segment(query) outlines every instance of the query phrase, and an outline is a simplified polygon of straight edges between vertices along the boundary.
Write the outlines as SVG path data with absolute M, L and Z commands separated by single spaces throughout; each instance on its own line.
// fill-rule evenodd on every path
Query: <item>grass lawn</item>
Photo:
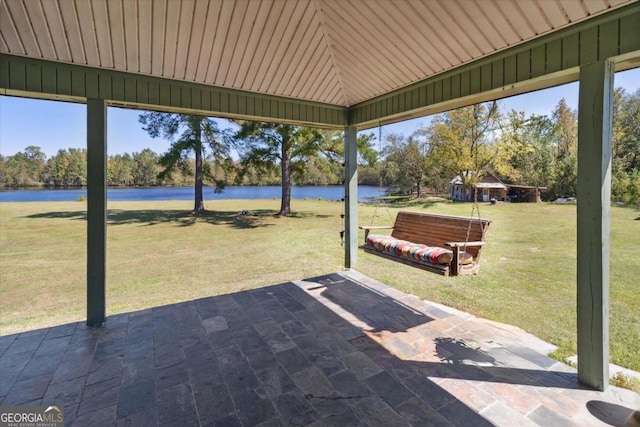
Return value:
M 340 238 L 342 205 L 338 202 L 293 200 L 295 215 L 289 218 L 273 218 L 280 200 L 223 200 L 206 202 L 209 213 L 196 219 L 189 214 L 192 202 L 109 202 L 107 314 L 114 314 L 284 282 L 339 271 L 344 261 Z M 482 255 L 482 264 L 479 276 L 446 278 L 360 252 L 357 270 L 404 291 L 494 320 L 518 326 L 558 346 L 558 357 L 576 354 L 576 314 L 576 207 L 569 205 L 535 204 L 500 204 L 495 206 L 481 205 L 482 216 L 493 220 Z M 86 204 L 82 202 L 31 202 L 27 203 L 0 203 L 0 331 L 2 335 L 84 319 L 86 292 Z M 615 206 L 612 210 L 611 261 L 611 356 L 613 362 L 640 371 L 640 280 L 640 211 Z M 359 205 L 360 224 L 391 224 L 398 208 L 469 216 L 472 205 L 422 202 L 391 208 Z M 253 216 L 236 218 L 235 214 L 242 210 L 252 210 Z

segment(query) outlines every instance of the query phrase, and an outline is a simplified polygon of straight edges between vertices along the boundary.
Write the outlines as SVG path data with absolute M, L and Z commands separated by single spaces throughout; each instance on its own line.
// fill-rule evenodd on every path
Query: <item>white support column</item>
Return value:
M 107 183 L 106 177 L 107 167 L 107 116 L 106 101 L 99 99 L 87 99 L 87 106 L 87 324 L 91 326 L 99 326 L 103 324 L 106 318 L 105 314 L 106 260 L 106 223 L 107 203 L 106 199 Z
M 609 277 L 611 181 L 611 153 L 614 64 L 608 60 L 581 66 L 580 74 L 578 129 L 577 233 L 577 321 L 578 377 L 580 382 L 603 391 L 609 383 Z
M 357 262 L 358 236 L 358 217 L 357 206 L 358 196 L 357 191 L 358 187 L 357 172 L 357 129 L 353 126 L 345 128 L 345 196 L 345 264 L 345 268 L 354 268 Z

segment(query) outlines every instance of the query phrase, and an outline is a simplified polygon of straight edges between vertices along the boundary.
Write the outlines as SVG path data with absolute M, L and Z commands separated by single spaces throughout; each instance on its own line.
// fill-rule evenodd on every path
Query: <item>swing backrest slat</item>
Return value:
M 398 213 L 393 229 L 392 237 L 399 239 L 431 246 L 444 247 L 446 242 L 476 242 L 484 240 L 484 235 L 491 221 L 487 219 L 475 219 L 446 215 L 430 214 L 418 212 L 402 211 Z M 476 258 L 481 247 L 468 246 L 465 251 Z M 467 231 L 469 235 L 467 240 Z

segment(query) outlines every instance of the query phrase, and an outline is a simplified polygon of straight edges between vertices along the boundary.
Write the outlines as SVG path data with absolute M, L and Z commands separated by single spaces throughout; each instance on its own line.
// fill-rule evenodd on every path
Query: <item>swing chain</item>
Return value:
M 468 242 L 470 237 L 470 233 L 474 217 L 474 213 L 477 212 L 478 220 L 481 220 L 480 210 L 479 205 L 477 201 L 477 184 L 474 188 L 474 196 L 471 214 L 469 220 L 465 241 L 465 244 L 462 251 L 466 252 Z M 480 226 L 482 230 L 482 240 L 484 240 L 484 228 L 480 222 Z
M 385 201 L 385 197 L 383 195 L 383 187 L 381 163 L 379 163 L 378 173 L 379 175 L 378 198 L 376 202 L 372 216 L 368 224 L 373 224 L 376 217 L 377 211 L 381 201 L 384 206 L 386 210 L 389 219 L 389 223 L 392 224 L 394 223 L 394 218 L 393 218 L 389 207 Z M 382 125 L 380 121 L 378 123 L 378 135 L 379 149 L 379 153 L 382 153 Z

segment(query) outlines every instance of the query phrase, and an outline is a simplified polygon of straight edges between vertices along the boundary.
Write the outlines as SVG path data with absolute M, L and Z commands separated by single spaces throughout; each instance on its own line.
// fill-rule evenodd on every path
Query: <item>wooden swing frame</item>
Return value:
M 485 243 L 484 236 L 492 220 L 479 218 L 475 219 L 455 216 L 406 211 L 399 211 L 393 227 L 383 226 L 359 226 L 365 233 L 365 243 L 360 247 L 366 252 L 445 276 L 474 275 L 479 271 L 481 249 Z M 453 252 L 453 258 L 450 264 L 436 264 L 403 256 L 380 251 L 367 243 L 367 238 L 371 230 L 392 229 L 391 237 L 409 242 L 448 249 Z M 470 263 L 462 263 L 462 252 L 471 255 L 472 259 Z

